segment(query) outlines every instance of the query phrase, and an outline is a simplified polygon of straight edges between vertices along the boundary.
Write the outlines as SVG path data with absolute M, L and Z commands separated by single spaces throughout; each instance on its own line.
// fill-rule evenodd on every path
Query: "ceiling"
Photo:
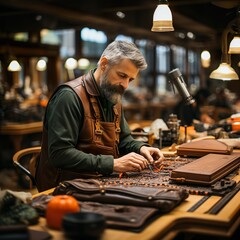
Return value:
M 25 31 L 36 32 L 43 28 L 56 29 L 64 29 L 69 28 L 80 29 L 85 26 L 104 30 L 114 37 L 116 33 L 120 33 L 128 35 L 133 35 L 139 38 L 147 38 L 162 42 L 174 42 L 176 39 L 184 44 L 188 44 L 197 47 L 207 46 L 212 47 L 216 46 L 216 42 L 221 35 L 229 22 L 236 18 L 240 4 L 240 0 L 211 1 L 203 0 L 169 0 L 169 6 L 172 11 L 173 18 L 174 32 L 159 33 L 151 32 L 153 13 L 158 3 L 158 0 L 140 0 L 136 1 L 130 0 L 90 0 L 86 1 L 74 0 L 0 0 L 0 37 L 6 37 L 13 32 L 18 32 Z M 185 34 L 190 31 L 195 35 L 195 40 L 185 37 L 179 39 L 179 33 Z M 125 18 L 120 18 L 115 14 L 120 11 L 125 14 Z

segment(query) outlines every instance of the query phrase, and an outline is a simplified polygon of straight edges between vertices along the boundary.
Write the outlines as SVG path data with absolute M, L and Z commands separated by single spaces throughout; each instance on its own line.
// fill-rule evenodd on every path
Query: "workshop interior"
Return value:
M 95 240 L 124 239 L 202 240 L 200 239 L 235 240 L 240 239 L 240 56 L 240 0 L 145 0 L 131 1 L 91 0 L 87 1 L 67 0 L 0 0 L 0 239 L 58 239 L 91 239 Z M 41 157 L 44 156 L 42 142 L 44 138 L 44 120 L 48 104 L 59 87 L 85 75 L 97 68 L 104 49 L 113 41 L 125 41 L 134 43 L 146 60 L 147 68 L 139 72 L 134 80 L 129 83 L 121 98 L 122 115 L 124 114 L 132 138 L 147 146 L 159 149 L 164 159 L 156 164 L 151 162 L 142 171 L 128 171 L 94 175 L 84 174 L 80 179 L 73 171 L 71 179 L 65 179 L 55 186 L 43 191 L 39 191 L 35 174 Z M 98 125 L 98 117 L 93 125 Z

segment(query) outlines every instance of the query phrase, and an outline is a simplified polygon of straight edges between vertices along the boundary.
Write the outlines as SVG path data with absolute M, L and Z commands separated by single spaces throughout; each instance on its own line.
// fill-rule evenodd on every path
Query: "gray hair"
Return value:
M 109 65 L 113 66 L 119 63 L 124 59 L 128 59 L 132 61 L 135 66 L 140 70 L 143 70 L 147 68 L 147 64 L 145 59 L 141 52 L 140 51 L 136 46 L 134 43 L 125 41 L 113 41 L 113 42 L 109 44 L 103 52 L 101 57 L 101 59 L 104 55 L 108 60 Z

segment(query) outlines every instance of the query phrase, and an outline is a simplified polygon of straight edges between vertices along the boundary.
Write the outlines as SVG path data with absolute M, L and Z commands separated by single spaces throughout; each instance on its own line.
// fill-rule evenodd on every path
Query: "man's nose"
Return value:
M 129 80 L 124 80 L 126 81 L 123 81 L 119 84 L 126 90 L 127 89 L 129 84 Z

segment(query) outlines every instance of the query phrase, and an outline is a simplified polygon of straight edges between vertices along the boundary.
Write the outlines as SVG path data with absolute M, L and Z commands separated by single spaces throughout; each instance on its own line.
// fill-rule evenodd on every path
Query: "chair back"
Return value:
M 29 186 L 31 190 L 35 184 L 36 187 L 35 171 L 36 173 L 36 163 L 37 157 L 39 157 L 41 150 L 41 146 L 37 146 L 35 147 L 31 147 L 22 149 L 16 152 L 13 156 L 13 162 L 14 166 L 15 166 L 23 172 L 30 181 Z M 23 166 L 23 159 L 27 159 L 27 163 Z M 29 156 L 28 157 L 28 158 L 25 157 Z

